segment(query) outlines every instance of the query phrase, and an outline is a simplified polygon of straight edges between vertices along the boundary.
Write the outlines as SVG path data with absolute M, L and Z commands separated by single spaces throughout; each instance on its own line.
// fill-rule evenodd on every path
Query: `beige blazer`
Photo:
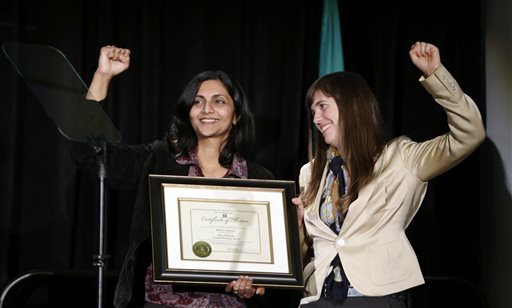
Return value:
M 301 305 L 319 299 L 325 277 L 329 274 L 330 263 L 337 253 L 340 257 L 346 274 L 352 286 L 361 293 L 370 296 L 381 296 L 405 290 L 424 283 L 418 260 L 405 234 L 405 230 L 419 209 L 427 189 L 427 181 L 453 167 L 475 150 L 485 137 L 485 132 L 479 110 L 471 98 L 465 95 L 449 72 L 442 65 L 428 78 L 419 78 L 422 85 L 445 110 L 450 130 L 445 134 L 424 142 L 415 142 L 403 136 L 390 141 L 375 164 L 373 180 L 360 190 L 358 198 L 351 204 L 339 235 L 331 231 L 319 217 L 320 190 L 314 203 L 305 208 L 304 221 L 308 235 L 313 240 L 314 258 L 306 267 L 304 276 L 308 277 L 306 289 L 306 297 L 301 300 Z M 304 189 L 308 186 L 311 174 L 311 166 L 309 162 L 300 169 L 299 185 Z M 324 174 L 320 187 L 324 186 L 325 178 Z

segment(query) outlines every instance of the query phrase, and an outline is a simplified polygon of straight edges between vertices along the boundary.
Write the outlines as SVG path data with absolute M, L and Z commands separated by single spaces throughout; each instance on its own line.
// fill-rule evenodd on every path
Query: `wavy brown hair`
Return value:
M 332 97 L 336 102 L 339 114 L 340 134 L 345 166 L 349 177 L 349 185 L 346 193 L 336 206 L 340 209 L 342 214 L 345 215 L 351 203 L 358 198 L 358 192 L 372 179 L 375 163 L 387 141 L 385 130 L 377 100 L 366 81 L 359 74 L 352 72 L 336 72 L 321 77 L 310 86 L 307 93 L 305 102 L 308 116 L 308 125 L 310 133 L 309 144 L 311 150 L 316 142 L 314 156 L 311 160 L 312 166 L 311 182 L 303 196 L 305 206 L 312 204 L 319 190 L 324 168 L 327 162 L 326 152 L 329 146 L 318 132 L 314 124 L 311 109 L 314 94 L 319 91 L 328 97 Z

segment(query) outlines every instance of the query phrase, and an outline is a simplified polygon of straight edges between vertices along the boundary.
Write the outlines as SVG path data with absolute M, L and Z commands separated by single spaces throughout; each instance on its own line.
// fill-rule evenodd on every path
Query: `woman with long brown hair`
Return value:
M 301 307 L 405 307 L 403 291 L 424 283 L 418 260 L 405 234 L 405 230 L 417 212 L 425 195 L 428 181 L 455 166 L 475 150 L 485 137 L 485 131 L 479 110 L 473 100 L 462 91 L 455 80 L 441 63 L 438 47 L 428 43 L 416 42 L 409 51 L 412 62 L 423 73 L 420 82 L 447 114 L 449 132 L 423 142 L 416 142 L 402 135 L 389 141 L 385 135 L 377 101 L 365 80 L 358 73 L 343 72 L 333 73 L 320 78 L 309 89 L 306 100 L 306 106 L 310 112 L 310 121 L 321 135 L 317 139 L 314 158 L 301 168 L 299 181 L 301 196 L 292 200 L 297 206 L 300 224 L 305 224 L 305 243 L 312 243 L 313 257 L 304 270 L 307 278 L 305 296 L 301 301 Z

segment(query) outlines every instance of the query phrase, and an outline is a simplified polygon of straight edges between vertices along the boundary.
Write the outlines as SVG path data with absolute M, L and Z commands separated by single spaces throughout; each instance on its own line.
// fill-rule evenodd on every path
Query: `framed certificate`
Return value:
M 216 178 L 158 175 L 150 174 L 149 179 L 152 241 L 153 251 L 153 272 L 155 282 L 162 282 L 190 284 L 224 285 L 242 275 L 252 276 L 254 285 L 269 287 L 299 289 L 304 287 L 302 272 L 302 259 L 299 246 L 299 236 L 296 207 L 290 201 L 295 195 L 295 183 L 291 181 Z

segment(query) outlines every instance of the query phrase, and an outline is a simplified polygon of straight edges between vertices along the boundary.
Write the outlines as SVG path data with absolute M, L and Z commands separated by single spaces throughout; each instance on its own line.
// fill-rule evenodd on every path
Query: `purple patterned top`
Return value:
M 226 307 L 240 308 L 245 307 L 243 300 L 231 293 L 217 293 L 195 292 L 174 292 L 171 284 L 164 284 L 154 283 L 152 265 L 150 265 L 146 271 L 145 284 L 146 291 L 145 296 L 146 302 L 173 307 Z M 239 155 L 235 153 L 232 164 L 224 176 L 226 178 L 241 178 L 246 179 L 248 175 L 247 161 Z M 188 155 L 181 155 L 175 160 L 182 165 L 189 165 L 189 169 L 188 176 L 197 176 L 202 177 L 204 176 L 200 168 L 196 150 L 188 152 Z

